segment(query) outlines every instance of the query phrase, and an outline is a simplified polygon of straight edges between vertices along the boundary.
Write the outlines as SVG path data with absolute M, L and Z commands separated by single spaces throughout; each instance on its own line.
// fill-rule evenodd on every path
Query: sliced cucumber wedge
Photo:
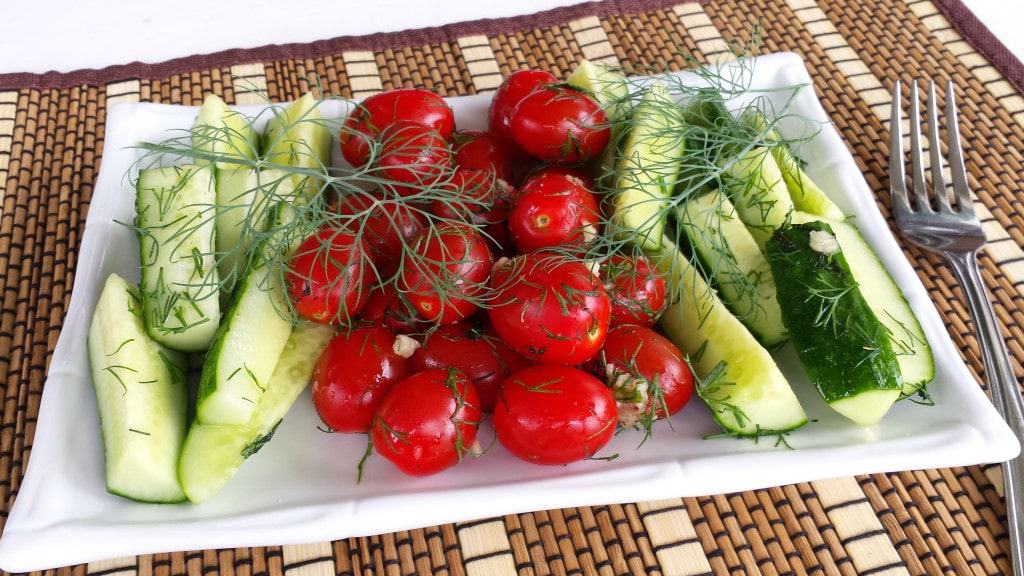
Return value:
M 855 226 L 848 221 L 840 222 L 829 222 L 863 297 L 878 319 L 889 331 L 903 381 L 902 397 L 911 397 L 926 390 L 928 384 L 935 378 L 935 367 L 933 354 L 920 323 L 903 294 L 885 267 Z M 819 220 L 816 216 L 796 212 L 792 221 L 801 223 Z
M 747 226 L 758 245 L 763 251 L 765 243 L 776 229 L 783 225 L 794 207 L 779 167 L 768 149 L 758 147 L 722 160 L 724 168 L 722 178 L 727 191 L 741 219 Z
M 332 134 L 319 109 L 319 102 L 309 92 L 283 110 L 277 110 L 274 116 L 268 121 L 263 140 L 263 150 L 269 163 L 306 169 L 314 173 L 310 175 L 294 174 L 293 178 L 296 189 L 304 190 L 308 196 L 316 193 L 323 184 L 316 175 L 322 172 L 325 166 L 330 166 Z
M 93 315 L 88 335 L 88 350 L 104 445 L 107 490 L 113 494 L 142 502 L 165 503 L 182 502 L 185 498 L 175 471 L 187 425 L 188 386 L 185 377 L 185 357 L 156 343 L 150 337 L 141 318 L 142 303 L 136 289 L 118 275 L 112 273 L 106 281 Z
M 649 251 L 660 250 L 665 221 L 665 209 L 674 188 L 685 148 L 684 128 L 681 110 L 662 84 L 653 84 L 647 91 L 633 113 L 632 128 L 623 146 L 616 169 L 612 220 L 619 231 L 632 237 L 636 244 Z
M 688 357 L 696 375 L 704 381 L 698 387 L 698 393 L 720 426 L 728 433 L 740 436 L 753 436 L 785 432 L 798 428 L 807 422 L 807 417 L 790 385 L 770 354 L 724 304 L 695 268 L 670 240 L 664 238 L 662 250 L 652 257 L 669 282 L 669 293 L 679 295 L 662 317 L 659 323 L 668 336 Z
M 240 425 L 249 421 L 267 387 L 270 378 L 292 330 L 292 322 L 288 316 L 287 297 L 279 274 L 274 273 L 267 264 L 259 264 L 247 272 L 236 289 L 233 299 L 204 362 L 197 397 L 197 421 L 202 424 L 219 424 Z
M 187 352 L 203 351 L 209 347 L 220 320 L 219 281 L 214 248 L 216 200 L 212 168 L 189 165 L 141 170 L 138 178 L 136 204 L 136 225 L 139 231 L 141 268 L 140 290 L 143 301 L 143 316 L 150 336 L 159 343 L 174 349 Z
M 902 389 L 902 378 L 888 329 L 879 320 L 863 296 L 831 227 L 823 221 L 789 226 L 777 231 L 766 245 L 766 254 L 775 277 L 782 316 L 802 365 L 823 399 L 833 410 L 863 426 L 876 425 L 900 396 Z
M 218 270 L 224 292 L 229 294 L 245 270 L 245 263 L 238 260 L 245 258 L 253 240 L 253 231 L 262 229 L 267 219 L 269 210 L 280 203 L 294 200 L 295 190 L 293 181 L 284 171 L 273 169 L 258 170 L 247 167 L 230 166 L 219 168 L 216 173 L 217 214 L 216 219 L 216 246 L 218 257 Z
M 244 460 L 256 453 L 270 439 L 292 405 L 308 384 L 317 361 L 333 334 L 333 330 L 327 326 L 313 325 L 302 325 L 294 328 L 267 383 L 266 388 L 249 421 L 242 425 L 207 425 L 196 423 L 190 428 L 179 462 L 178 472 L 182 487 L 189 500 L 195 503 L 203 502 L 218 493 L 236 472 Z
M 717 190 L 689 200 L 676 211 L 679 223 L 717 288 L 722 299 L 740 320 L 768 347 L 786 341 L 787 336 L 776 295 L 776 288 L 769 265 L 750 233 L 739 219 L 732 204 L 726 196 Z
M 221 157 L 234 157 L 246 159 L 256 158 L 257 150 L 254 132 L 248 120 L 243 114 L 231 110 L 223 100 L 215 94 L 209 94 L 205 98 L 192 127 L 192 144 L 195 149 Z M 232 166 L 231 162 L 218 162 L 218 167 Z
M 769 129 L 769 124 L 763 113 L 755 108 L 748 108 L 741 116 L 742 120 L 758 131 L 767 131 L 765 139 L 779 144 L 771 147 L 772 154 L 780 170 L 796 209 L 832 220 L 841 221 L 846 217 L 839 208 L 815 182 L 806 174 L 790 149 L 782 143 L 782 139 L 776 129 Z

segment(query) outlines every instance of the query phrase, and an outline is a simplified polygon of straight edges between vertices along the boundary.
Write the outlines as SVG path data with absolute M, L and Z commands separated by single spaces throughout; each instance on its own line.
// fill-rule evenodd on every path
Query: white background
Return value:
M 229 49 L 295 42 L 307 42 L 340 36 L 428 27 L 452 22 L 527 14 L 579 1 L 570 0 L 316 0 L 283 3 L 277 0 L 167 0 L 144 2 L 85 0 L 23 1 L 0 20 L 0 72 L 23 72 L 68 71 L 83 68 L 97 68 L 134 61 L 153 63 L 180 57 Z M 1019 0 L 965 0 L 967 4 L 997 36 L 1020 58 L 1024 57 L 1024 11 Z

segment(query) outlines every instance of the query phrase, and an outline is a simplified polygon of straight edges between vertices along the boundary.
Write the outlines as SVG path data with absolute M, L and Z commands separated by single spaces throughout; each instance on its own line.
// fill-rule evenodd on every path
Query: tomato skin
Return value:
M 616 430 L 617 406 L 610 390 L 601 382 L 592 376 L 575 368 L 545 365 L 537 365 L 514 373 L 506 379 L 500 390 L 493 418 L 493 422 L 499 442 L 515 456 L 532 463 L 550 465 L 566 464 L 592 456 L 607 444 Z
M 388 284 L 381 288 L 371 290 L 361 314 L 360 318 L 370 323 L 383 326 L 397 333 L 404 334 L 415 333 L 422 327 L 423 321 L 417 316 L 416 311 L 406 297 L 395 289 L 394 284 Z
M 453 111 L 440 96 L 426 89 L 414 88 L 391 90 L 368 97 L 347 117 L 339 137 L 341 149 L 344 157 L 353 167 L 361 167 L 368 162 L 370 151 L 369 141 L 378 138 L 383 130 L 398 121 L 412 121 L 428 126 L 446 140 L 451 138 L 455 125 Z
M 352 222 L 348 227 L 356 234 L 362 227 L 362 239 L 367 245 L 370 254 L 378 266 L 394 262 L 400 258 L 404 246 L 410 244 L 427 226 L 427 221 L 424 215 L 414 209 L 391 200 L 376 198 L 366 194 L 357 194 L 339 200 L 337 210 L 340 215 L 352 216 L 366 212 L 357 222 Z
M 430 370 L 418 373 L 395 384 L 380 404 L 372 424 L 370 435 L 375 451 L 390 461 L 406 475 L 423 476 L 436 473 L 455 465 L 475 442 L 481 415 L 477 393 L 467 378 L 456 370 Z
M 384 396 L 394 384 L 411 374 L 410 360 L 395 353 L 393 349 L 395 335 L 385 328 L 377 326 L 344 331 L 334 337 L 322 354 L 315 368 L 312 379 L 312 399 L 322 421 L 335 432 L 353 433 L 368 431 L 377 408 Z
M 450 167 L 451 154 L 447 143 L 439 133 L 420 123 L 403 121 L 392 124 L 383 130 L 380 137 L 382 144 L 381 152 L 377 162 L 380 177 L 395 181 L 394 190 L 401 196 L 411 196 L 419 192 L 421 188 L 437 183 Z
M 511 135 L 517 146 L 529 155 L 540 160 L 557 164 L 578 164 L 596 157 L 607 147 L 610 137 L 610 130 L 607 116 L 598 103 L 581 91 L 562 86 L 548 86 L 535 91 L 524 97 L 515 108 L 509 123 Z
M 467 130 L 456 131 L 453 137 L 453 161 L 457 167 L 469 170 L 481 170 L 491 173 L 497 178 L 507 181 L 511 181 L 513 173 L 512 151 L 508 150 L 508 145 L 499 138 L 489 132 Z
M 421 318 L 441 324 L 455 323 L 469 317 L 479 306 L 473 299 L 481 293 L 492 268 L 492 257 L 486 241 L 475 229 L 464 224 L 442 223 L 432 231 L 427 231 L 417 239 L 413 250 L 420 257 L 406 263 L 398 280 L 399 289 L 407 298 Z M 438 292 L 444 293 L 448 298 L 442 299 Z
M 410 359 L 414 370 L 419 371 L 434 369 L 456 368 L 470 379 L 477 391 L 482 411 L 488 413 L 493 411 L 500 385 L 509 374 L 530 365 L 528 360 L 514 351 L 498 337 L 491 327 L 473 321 L 443 326 L 428 336 L 422 345 Z
M 366 245 L 347 231 L 324 227 L 300 243 L 291 261 L 286 280 L 286 285 L 297 313 L 304 318 L 318 323 L 327 324 L 337 321 L 346 322 L 358 315 L 366 301 L 368 290 L 364 286 Z
M 508 219 L 508 225 L 513 243 L 520 254 L 556 246 L 568 246 L 583 247 L 591 242 L 598 234 L 600 219 L 600 210 L 595 196 L 582 180 L 567 172 L 547 170 L 538 172 L 522 185 Z
M 501 84 L 495 93 L 489 111 L 489 126 L 490 132 L 509 143 L 513 142 L 510 125 L 512 116 L 516 107 L 522 99 L 532 92 L 544 86 L 558 82 L 555 76 L 549 72 L 537 70 L 521 70 L 513 73 Z
M 532 253 L 503 262 L 493 270 L 491 282 L 494 298 L 488 311 L 489 317 L 497 333 L 516 351 L 530 359 L 543 363 L 569 365 L 581 364 L 594 356 L 603 344 L 609 326 L 610 300 L 601 282 L 589 269 L 580 262 L 567 261 L 545 253 Z
M 646 327 L 631 325 L 614 327 L 606 338 L 603 354 L 610 385 L 614 385 L 622 374 L 621 387 L 614 389 L 615 396 L 620 400 L 619 409 L 620 417 L 625 425 L 635 424 L 642 415 L 654 410 L 654 418 L 664 418 L 680 411 L 691 399 L 694 389 L 694 379 L 688 363 L 675 345 L 665 337 Z M 652 397 L 654 392 L 652 383 L 656 379 L 663 401 Z M 638 388 L 639 396 L 632 392 Z
M 611 318 L 611 326 L 632 324 L 650 328 L 666 307 L 666 281 L 654 268 L 646 256 L 627 256 L 615 254 L 601 267 L 601 277 L 609 291 L 612 303 Z

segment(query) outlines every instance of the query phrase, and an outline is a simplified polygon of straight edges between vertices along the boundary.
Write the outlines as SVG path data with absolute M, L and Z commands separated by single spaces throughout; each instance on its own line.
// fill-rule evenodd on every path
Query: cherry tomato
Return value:
M 572 88 L 561 86 L 545 86 L 524 97 L 515 108 L 510 121 L 510 131 L 517 146 L 532 157 L 548 162 L 560 164 L 575 164 L 585 162 L 598 156 L 606 147 L 610 138 L 610 131 L 607 117 L 598 103 L 584 93 Z
M 479 297 L 492 268 L 492 257 L 486 241 L 476 230 L 463 224 L 443 223 L 435 228 L 424 232 L 417 240 L 414 246 L 416 257 L 407 262 L 399 279 L 399 290 L 403 292 L 421 318 L 443 324 L 454 323 L 469 317 L 479 307 L 475 299 Z
M 510 126 L 510 122 L 515 108 L 523 98 L 532 92 L 544 86 L 557 83 L 555 76 L 548 72 L 536 70 L 521 70 L 513 73 L 501 84 L 494 95 L 489 111 L 489 126 L 492 133 L 509 143 L 513 142 Z
M 693 376 L 688 364 L 679 350 L 667 338 L 645 327 L 628 325 L 614 328 L 609 332 L 603 350 L 603 358 L 606 365 L 608 381 L 618 402 L 620 421 L 626 426 L 641 424 L 679 412 L 691 398 L 694 388 Z
M 300 243 L 291 261 L 287 277 L 287 287 L 297 313 L 304 318 L 318 323 L 347 322 L 359 313 L 366 301 L 368 290 L 364 285 L 366 245 L 350 232 L 324 227 Z
M 440 96 L 428 90 L 415 88 L 392 90 L 368 97 L 348 116 L 340 133 L 340 146 L 345 158 L 353 167 L 361 167 L 367 163 L 370 152 L 370 141 L 378 138 L 383 130 L 399 121 L 409 121 L 421 123 L 436 131 L 442 138 L 447 139 L 452 136 L 455 124 L 452 110 Z
M 495 296 L 488 311 L 492 324 L 499 335 L 515 350 L 528 358 L 545 363 L 571 365 L 580 364 L 593 357 L 603 344 L 609 326 L 610 300 L 598 278 L 582 263 L 562 259 L 541 253 L 533 253 L 506 261 L 495 267 L 491 281 Z
M 503 141 L 489 132 L 467 130 L 455 132 L 453 148 L 455 165 L 461 168 L 472 170 L 482 170 L 490 173 L 502 180 L 511 181 L 513 173 L 513 163 L 511 159 L 511 152 Z
M 572 177 L 581 182 L 585 189 L 592 191 L 597 189 L 594 179 L 584 171 L 573 167 L 552 165 L 539 165 L 527 173 L 525 180 L 533 179 L 533 178 L 548 174 L 559 174 Z
M 360 316 L 364 320 L 373 324 L 381 325 L 397 333 L 406 334 L 417 332 L 422 326 L 423 322 L 417 315 L 415 309 L 405 296 L 397 291 L 393 284 L 387 284 L 382 288 L 377 288 L 371 291 Z
M 358 194 L 344 198 L 339 202 L 337 212 L 347 216 L 361 215 L 357 220 L 348 225 L 348 229 L 357 234 L 361 233 L 363 241 L 367 244 L 370 253 L 376 264 L 381 265 L 393 262 L 399 259 L 405 246 L 410 244 L 428 226 L 424 215 L 406 205 L 390 200 L 378 199 L 366 194 Z
M 608 443 L 616 430 L 617 410 L 615 400 L 609 388 L 592 376 L 575 368 L 545 365 L 538 365 L 515 372 L 506 379 L 500 390 L 493 421 L 498 440 L 511 453 L 528 462 L 550 465 L 565 464 L 593 456 Z
M 365 432 L 369 430 L 372 419 L 380 402 L 393 385 L 411 374 L 409 359 L 395 352 L 395 335 L 385 328 L 377 326 L 344 331 L 335 336 L 320 357 L 312 376 L 312 399 L 322 421 L 331 429 L 338 432 Z
M 371 428 L 371 440 L 375 450 L 407 475 L 422 476 L 437 473 L 458 463 L 474 444 L 481 416 L 478 396 L 471 382 L 455 369 L 420 372 L 394 385 L 379 406 Z
M 584 247 L 597 237 L 600 220 L 599 206 L 595 197 L 582 180 L 568 173 L 557 171 L 540 171 L 525 182 L 521 188 L 508 219 L 508 225 L 513 243 L 521 254 L 555 246 L 567 246 Z
M 480 399 L 480 407 L 485 413 L 493 411 L 499 387 L 509 374 L 530 365 L 527 359 L 510 349 L 489 326 L 473 322 L 466 322 L 443 326 L 427 337 L 422 346 L 414 354 L 411 359 L 414 371 L 455 368 L 468 377 L 476 389 Z
M 457 167 L 446 187 L 451 193 L 451 197 L 447 199 L 438 198 L 431 203 L 431 212 L 441 218 L 460 220 L 480 225 L 491 224 L 504 221 L 507 217 L 509 200 L 513 194 L 510 186 L 506 181 L 495 177 L 492 173 L 481 170 Z
M 615 254 L 601 267 L 601 276 L 612 300 L 611 321 L 612 326 L 632 324 L 648 327 L 652 326 L 664 310 L 666 303 L 666 281 L 654 268 L 645 256 L 627 256 Z
M 415 194 L 422 188 L 437 183 L 450 166 L 450 151 L 446 142 L 439 133 L 420 123 L 401 121 L 390 125 L 381 132 L 382 147 L 380 156 L 377 160 L 381 177 L 395 182 L 394 190 L 401 195 L 408 196 Z

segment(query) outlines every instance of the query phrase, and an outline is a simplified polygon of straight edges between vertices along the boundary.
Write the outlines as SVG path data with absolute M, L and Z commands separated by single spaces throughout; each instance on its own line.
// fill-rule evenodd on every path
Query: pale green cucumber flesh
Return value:
M 248 120 L 243 114 L 231 110 L 221 98 L 214 94 L 209 94 L 205 98 L 193 124 L 192 133 L 192 145 L 196 150 L 222 157 L 233 157 L 245 159 L 255 159 L 257 151 L 254 132 Z M 239 165 L 226 162 L 217 162 L 224 167 Z
M 141 270 L 140 290 L 144 306 L 144 317 L 150 336 L 165 346 L 187 352 L 201 351 L 208 348 L 220 321 L 219 280 L 215 259 L 215 209 L 216 197 L 212 168 L 190 165 L 141 170 L 138 178 L 136 204 L 136 224 L 139 229 Z
M 319 110 L 319 103 L 309 92 L 283 110 L 279 110 L 267 123 L 263 140 L 263 149 L 269 163 L 305 169 L 318 173 L 331 164 L 331 149 L 332 135 Z M 293 174 L 294 185 L 310 194 L 315 193 L 322 183 L 317 178 L 301 174 Z
M 687 259 L 670 240 L 664 238 L 662 250 L 652 257 L 670 284 L 669 294 L 679 294 L 679 299 L 671 305 L 661 318 L 660 325 L 669 337 L 689 359 L 698 377 L 706 381 L 698 389 L 700 395 L 721 427 L 730 434 L 746 436 L 780 433 L 798 428 L 807 422 L 807 417 L 794 392 L 769 352 L 730 311 Z M 710 376 L 717 376 L 712 383 L 707 381 Z
M 744 324 L 768 347 L 782 342 L 788 337 L 782 319 L 770 267 L 750 233 L 738 218 L 732 203 L 718 190 L 688 200 L 677 212 L 679 224 L 713 280 L 721 298 Z
M 240 283 L 205 361 L 200 379 L 197 401 L 197 421 L 203 424 L 243 424 L 250 419 L 259 401 L 292 329 L 283 287 L 279 276 L 271 272 L 268 266 L 262 265 L 250 270 Z
M 605 111 L 610 122 L 618 122 L 627 119 L 631 111 L 631 104 L 629 96 L 629 87 L 625 78 L 619 71 L 606 65 L 583 59 L 579 64 L 574 72 L 567 80 L 568 84 L 592 93 L 597 101 Z
M 249 421 L 241 425 L 206 425 L 194 423 L 190 430 L 181 455 L 178 472 L 181 484 L 190 501 L 197 503 L 205 501 L 220 491 L 236 472 L 246 458 L 251 456 L 270 440 L 278 425 L 309 382 L 317 360 L 334 333 L 330 327 L 315 325 L 302 325 L 294 328 L 268 382 L 267 387 Z
M 176 465 L 187 426 L 188 387 L 185 378 L 185 359 L 183 355 L 163 347 L 150 338 L 139 314 L 141 305 L 134 288 L 116 274 L 111 274 L 107 279 L 94 312 L 88 335 L 88 351 L 104 446 L 107 490 L 114 494 L 142 502 L 169 503 L 184 501 L 185 496 L 177 480 Z
M 665 208 L 673 191 L 685 148 L 685 139 L 680 110 L 663 85 L 655 84 L 649 88 L 634 111 L 632 127 L 623 146 L 616 168 L 613 214 L 614 227 L 622 234 L 627 235 L 645 250 L 656 251 L 660 249 L 665 220 Z
M 774 231 L 785 223 L 794 207 L 780 169 L 771 153 L 765 148 L 753 148 L 739 155 L 726 159 L 723 179 L 726 189 L 741 219 L 747 226 L 761 250 Z

